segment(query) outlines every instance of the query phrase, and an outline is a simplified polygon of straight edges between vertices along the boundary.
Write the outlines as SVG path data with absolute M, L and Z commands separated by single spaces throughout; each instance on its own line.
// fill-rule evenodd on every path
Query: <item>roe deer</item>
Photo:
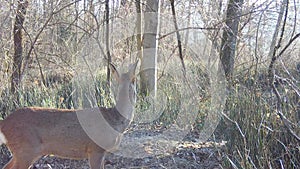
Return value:
M 50 154 L 65 158 L 78 159 L 82 159 L 87 158 L 91 169 L 103 169 L 105 155 L 108 151 L 112 151 L 118 147 L 121 139 L 124 132 L 131 122 L 133 117 L 135 90 L 133 85 L 137 63 L 130 65 L 128 72 L 119 75 L 115 67 L 111 66 L 112 73 L 119 83 L 118 94 L 115 107 L 109 108 L 94 108 L 83 110 L 52 109 L 35 107 L 19 109 L 12 113 L 4 120 L 0 122 L 0 144 L 6 144 L 12 153 L 13 157 L 4 167 L 4 169 L 26 169 L 30 167 L 34 161 L 44 155 Z M 99 130 L 90 132 L 84 127 L 94 126 L 94 121 L 96 126 L 100 126 Z M 92 114 L 88 117 L 90 121 L 81 123 L 80 120 L 85 114 Z M 102 120 L 94 119 L 94 117 L 101 115 Z M 95 139 L 89 136 L 96 134 Z

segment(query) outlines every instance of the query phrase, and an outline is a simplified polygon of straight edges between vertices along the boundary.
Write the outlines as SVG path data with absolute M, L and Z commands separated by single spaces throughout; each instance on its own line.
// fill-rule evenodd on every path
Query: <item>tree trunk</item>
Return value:
M 140 0 L 136 0 L 135 2 L 137 15 L 136 25 L 137 31 L 136 35 L 137 45 L 138 56 L 141 60 L 142 56 L 142 32 L 141 34 L 142 30 L 141 31 L 142 27 L 142 17 L 141 8 L 141 4 Z
M 184 58 L 182 50 L 182 45 L 181 38 L 180 34 L 178 30 L 179 30 L 176 16 L 175 4 L 174 0 L 170 0 L 171 4 L 173 19 L 176 32 L 177 42 L 178 43 L 179 57 L 181 61 L 182 66 L 184 71 L 184 75 L 186 70 L 185 68 L 184 59 Z
M 279 33 L 280 26 L 282 22 L 283 14 L 284 16 L 286 1 L 288 0 L 284 0 L 281 5 L 280 11 L 277 19 L 277 23 L 276 24 L 274 33 L 272 39 L 269 53 L 268 54 L 268 58 L 272 58 L 274 54 L 276 48 L 275 44 L 276 45 L 277 40 Z
M 140 78 L 141 76 L 141 92 L 143 96 L 151 94 L 156 95 L 156 89 L 157 71 L 156 67 L 157 61 L 157 50 L 158 42 L 156 37 L 158 33 L 159 17 L 159 0 L 147 0 L 146 2 L 146 6 L 144 20 L 144 27 L 143 48 L 143 57 L 141 63 Z
M 186 27 L 189 27 L 191 22 L 191 14 L 192 16 L 191 12 L 191 8 L 192 4 L 191 5 L 191 0 L 189 0 L 188 11 L 187 9 L 188 14 L 187 23 Z M 185 34 L 184 50 L 185 51 L 186 51 L 188 44 L 190 30 L 188 28 Z M 185 52 L 184 53 L 185 55 Z
M 14 43 L 14 47 L 13 66 L 13 70 L 11 78 L 11 89 L 12 93 L 17 95 L 16 93 L 19 88 L 21 80 L 22 57 L 23 48 L 22 47 L 22 33 L 23 25 L 25 18 L 26 13 L 26 9 L 28 5 L 28 1 L 26 0 L 25 1 L 21 0 L 17 2 L 18 3 L 16 15 L 15 22 L 13 30 Z M 16 97 L 16 102 L 18 102 L 18 97 Z
M 110 80 L 111 74 L 110 69 L 109 67 L 111 63 L 110 46 L 110 42 L 109 35 L 110 37 L 109 24 L 109 19 L 110 15 L 109 17 L 110 12 L 109 7 L 109 0 L 106 0 L 105 7 L 106 15 L 105 13 L 106 19 L 105 18 L 106 22 L 106 46 L 107 62 L 107 85 L 109 89 L 110 84 Z
M 229 82 L 229 84 L 232 79 L 232 78 L 234 67 L 234 62 L 236 47 L 237 38 L 238 32 L 238 28 L 240 20 L 241 13 L 241 9 L 243 2 L 243 0 L 229 0 L 227 8 L 226 21 L 226 26 L 224 30 L 223 31 L 222 39 L 220 53 L 220 57 L 226 77 Z

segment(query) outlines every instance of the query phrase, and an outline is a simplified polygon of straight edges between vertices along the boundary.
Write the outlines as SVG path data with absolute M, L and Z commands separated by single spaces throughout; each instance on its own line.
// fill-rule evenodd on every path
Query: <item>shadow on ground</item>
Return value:
M 188 140 L 195 140 L 192 133 L 186 141 L 177 142 L 171 152 L 160 153 L 159 155 L 145 157 L 143 158 L 131 158 L 115 155 L 117 154 L 108 154 L 106 157 L 106 163 L 105 168 L 108 169 L 132 168 L 155 169 L 176 169 L 176 168 L 180 169 L 184 168 L 189 169 L 216 169 L 221 168 L 222 154 L 222 149 L 225 144 L 223 143 L 208 142 L 204 143 L 198 143 Z M 89 169 L 88 165 L 87 160 L 76 160 L 64 159 L 49 155 L 41 158 L 33 165 L 31 169 Z M 11 155 L 4 145 L 0 153 L 0 169 L 9 161 Z M 149 135 L 154 134 L 147 131 L 140 132 L 139 130 L 138 135 Z M 130 133 L 129 136 L 133 136 L 136 134 Z M 152 152 L 156 149 L 152 147 Z M 153 141 L 159 141 L 158 139 Z

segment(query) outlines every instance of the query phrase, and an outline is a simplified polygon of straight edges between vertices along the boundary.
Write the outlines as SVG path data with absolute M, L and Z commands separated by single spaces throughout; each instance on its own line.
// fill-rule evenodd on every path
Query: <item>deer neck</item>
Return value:
M 131 83 L 126 83 L 121 85 L 120 84 L 118 91 L 119 89 L 119 92 L 117 98 L 116 104 L 116 108 L 119 112 L 120 114 L 126 118 L 131 121 L 133 118 L 133 114 L 134 104 L 135 103 L 131 102 L 130 96 L 131 98 L 132 96 L 129 91 Z

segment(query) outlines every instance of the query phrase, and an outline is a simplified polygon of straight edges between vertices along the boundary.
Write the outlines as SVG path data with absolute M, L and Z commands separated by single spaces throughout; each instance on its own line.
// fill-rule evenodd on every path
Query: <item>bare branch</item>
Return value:
M 184 62 L 184 57 L 182 51 L 182 46 L 181 39 L 180 35 L 178 31 L 176 31 L 177 40 L 179 52 L 179 55 L 183 69 L 184 76 L 186 74 L 186 70 Z M 175 26 L 175 30 L 178 30 L 178 25 L 176 17 L 176 13 L 175 9 L 174 0 L 170 0 L 171 2 L 172 11 L 174 26 Z
M 187 28 L 183 28 L 170 32 L 159 37 L 158 36 L 158 40 L 160 40 L 177 32 L 188 30 L 218 30 L 221 28 L 217 28 L 209 27 L 208 28 L 202 27 L 185 27 Z

